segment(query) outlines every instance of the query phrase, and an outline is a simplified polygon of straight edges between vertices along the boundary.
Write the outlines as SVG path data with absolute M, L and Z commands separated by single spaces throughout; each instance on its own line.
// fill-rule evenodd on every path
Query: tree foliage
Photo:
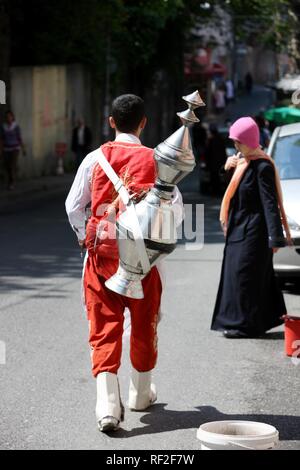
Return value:
M 291 0 L 226 0 L 226 9 L 231 13 L 234 23 L 234 32 L 236 39 L 255 45 L 260 44 L 262 47 L 267 46 L 279 51 L 283 49 L 286 49 L 295 32 L 299 28 L 299 24 L 292 15 L 291 4 Z
M 176 76 L 182 68 L 182 57 L 184 41 L 191 27 L 196 21 L 204 22 L 214 15 L 214 8 L 219 4 L 232 15 L 235 35 L 238 40 L 248 43 L 267 44 L 278 49 L 286 45 L 294 31 L 295 25 L 300 25 L 291 15 L 291 4 L 296 0 L 210 0 L 206 2 L 199 0 L 42 0 L 9 0 L 9 12 L 11 27 L 11 64 L 16 65 L 40 65 L 52 63 L 61 64 L 78 62 L 87 64 L 93 69 L 96 76 L 103 77 L 107 71 L 108 61 L 116 83 L 128 80 L 134 81 L 137 75 L 144 85 L 152 79 L 153 72 L 161 67 L 166 68 Z

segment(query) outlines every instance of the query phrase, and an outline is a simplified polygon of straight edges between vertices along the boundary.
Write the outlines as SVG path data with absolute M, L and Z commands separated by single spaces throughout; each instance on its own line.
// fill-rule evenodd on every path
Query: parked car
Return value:
M 274 159 L 279 172 L 283 193 L 284 205 L 294 244 L 292 248 L 286 247 L 278 251 L 274 258 L 274 266 L 277 276 L 284 281 L 292 278 L 300 280 L 300 123 L 295 123 L 275 128 L 268 150 L 268 154 Z

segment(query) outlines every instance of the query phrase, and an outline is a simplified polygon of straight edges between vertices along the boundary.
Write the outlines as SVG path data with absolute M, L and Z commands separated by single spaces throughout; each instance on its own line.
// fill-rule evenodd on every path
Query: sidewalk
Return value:
M 47 176 L 18 182 L 15 191 L 9 191 L 2 187 L 0 189 L 0 214 L 5 214 L 29 208 L 34 204 L 61 196 L 66 195 L 73 181 L 75 174 L 66 174 L 61 176 Z

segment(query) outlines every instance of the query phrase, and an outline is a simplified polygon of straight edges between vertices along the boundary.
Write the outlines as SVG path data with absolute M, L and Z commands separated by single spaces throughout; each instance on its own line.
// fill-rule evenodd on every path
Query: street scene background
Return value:
M 259 421 L 276 426 L 280 435 L 279 449 L 300 450 L 300 420 L 299 411 L 300 359 L 287 357 L 284 348 L 284 325 L 258 339 L 229 340 L 210 329 L 221 269 L 225 241 L 219 225 L 219 212 L 224 185 L 217 179 L 207 151 L 216 128 L 221 137 L 225 158 L 232 149 L 227 137 L 230 124 L 240 116 L 252 116 L 261 123 L 264 147 L 268 148 L 274 129 L 287 123 L 282 115 L 269 119 L 271 111 L 280 108 L 293 108 L 293 123 L 300 122 L 300 101 L 291 99 L 300 88 L 300 3 L 296 1 L 162 1 L 44 1 L 0 0 L 0 79 L 5 85 L 5 96 L 1 98 L 1 124 L 7 110 L 12 110 L 20 127 L 25 150 L 19 154 L 16 180 L 10 185 L 4 162 L 0 160 L 0 219 L 1 233 L 0 296 L 0 449 L 103 449 L 107 450 L 148 449 L 200 449 L 195 433 L 202 423 L 226 419 Z M 145 144 L 155 147 L 181 125 L 175 113 L 186 108 L 180 97 L 197 89 L 206 105 L 197 115 L 202 122 L 191 131 L 197 167 L 179 186 L 186 204 L 204 204 L 204 247 L 196 251 L 187 250 L 183 240 L 165 262 L 167 282 L 163 298 L 162 317 L 159 327 L 159 360 L 154 376 L 158 391 L 158 401 L 149 412 L 132 413 L 127 408 L 123 428 L 112 436 L 101 435 L 97 430 L 94 413 L 96 398 L 95 382 L 91 376 L 87 321 L 81 298 L 82 259 L 76 238 L 68 223 L 64 203 L 74 177 L 80 155 L 73 146 L 72 137 L 78 122 L 84 122 L 91 134 L 90 150 L 113 137 L 107 123 L 112 99 L 122 93 L 137 93 L 145 99 L 149 122 L 142 139 Z M 288 314 L 300 316 L 300 287 L 298 277 L 282 283 Z M 122 399 L 126 404 L 129 381 L 129 332 L 126 328 L 123 341 L 123 361 L 120 373 Z

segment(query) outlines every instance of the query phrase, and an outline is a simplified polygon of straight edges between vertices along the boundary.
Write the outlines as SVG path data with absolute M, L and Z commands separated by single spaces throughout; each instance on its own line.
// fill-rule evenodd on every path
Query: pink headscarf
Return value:
M 243 144 L 252 149 L 257 149 L 260 144 L 260 136 L 259 129 L 255 121 L 250 117 L 242 117 L 233 124 L 230 129 L 230 133 L 229 137 L 234 140 L 236 140 Z
M 252 160 L 265 159 L 272 163 L 275 173 L 275 178 L 277 194 L 278 204 L 282 222 L 284 227 L 288 244 L 293 245 L 286 214 L 284 209 L 282 192 L 280 180 L 278 172 L 274 162 L 268 155 L 263 152 L 260 146 L 260 136 L 259 129 L 255 121 L 250 117 L 244 117 L 237 120 L 230 128 L 230 138 L 238 141 L 253 150 L 253 154 L 243 158 L 240 158 L 231 180 L 226 191 L 222 202 L 220 214 L 220 219 L 224 234 L 226 237 L 228 225 L 230 203 L 239 185 L 244 174 Z

